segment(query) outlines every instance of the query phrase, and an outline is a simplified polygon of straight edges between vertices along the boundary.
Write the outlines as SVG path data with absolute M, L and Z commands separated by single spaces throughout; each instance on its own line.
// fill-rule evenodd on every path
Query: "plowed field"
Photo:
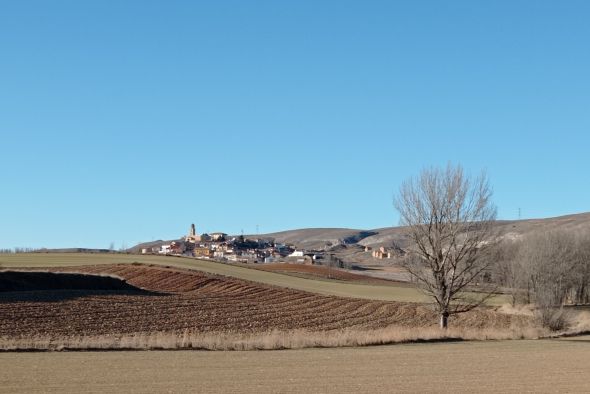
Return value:
M 275 329 L 281 330 L 302 329 L 322 331 L 344 328 L 380 328 L 392 325 L 416 327 L 431 326 L 437 319 L 428 308 L 419 304 L 365 300 L 321 295 L 213 275 L 195 271 L 138 265 L 121 264 L 59 268 L 52 268 L 53 272 L 75 272 L 118 276 L 130 285 L 149 292 L 121 293 L 88 289 L 15 292 L 0 293 L 0 337 L 27 337 L 39 335 L 60 337 L 78 335 L 110 335 L 161 332 L 259 332 Z M 522 318 L 498 313 L 491 310 L 480 310 L 457 317 L 453 324 L 470 327 L 507 328 L 513 320 Z
M 271 264 L 261 264 L 249 265 L 249 267 L 264 271 L 282 273 L 304 277 L 328 279 L 332 279 L 344 281 L 390 286 L 412 286 L 407 283 L 377 278 L 351 272 L 346 270 L 324 266 L 299 264 L 277 263 Z

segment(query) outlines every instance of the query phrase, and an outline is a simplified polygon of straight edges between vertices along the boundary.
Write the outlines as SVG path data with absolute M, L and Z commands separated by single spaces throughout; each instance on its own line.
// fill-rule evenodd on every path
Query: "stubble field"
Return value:
M 1 392 L 40 393 L 140 392 L 259 393 L 294 392 L 339 393 L 367 392 L 376 393 L 408 392 L 431 393 L 484 393 L 527 392 L 544 393 L 567 392 L 588 392 L 588 377 L 590 373 L 590 340 L 578 339 L 574 341 L 557 340 L 476 342 L 400 345 L 360 348 L 312 349 L 279 351 L 211 352 L 191 351 L 129 352 L 19 353 L 0 353 L 0 372 Z

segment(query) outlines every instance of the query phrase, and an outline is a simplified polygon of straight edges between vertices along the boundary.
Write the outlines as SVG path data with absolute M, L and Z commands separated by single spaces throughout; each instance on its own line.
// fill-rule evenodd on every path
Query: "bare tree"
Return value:
M 476 283 L 494 260 L 482 257 L 495 241 L 492 233 L 493 223 L 496 217 L 496 206 L 491 202 L 492 191 L 485 173 L 475 178 L 466 176 L 461 166 L 449 164 L 445 169 L 433 168 L 423 170 L 418 178 L 411 178 L 403 183 L 394 201 L 394 205 L 400 214 L 400 224 L 406 227 L 406 233 L 412 242 L 405 263 L 405 267 L 421 287 L 433 300 L 440 317 L 440 328 L 447 328 L 449 315 L 468 311 L 480 305 L 492 295 L 491 291 L 484 291 L 477 294 L 468 291 L 468 286 Z
M 526 270 L 527 280 L 526 287 L 532 289 L 539 319 L 544 326 L 554 330 L 561 330 L 567 325 L 569 317 L 562 305 L 569 303 L 585 303 L 588 298 L 588 287 L 590 279 L 590 239 L 587 233 L 559 230 L 553 230 L 530 234 L 524 238 L 519 255 L 519 260 Z
M 495 261 L 493 268 L 494 272 L 494 281 L 505 288 L 506 293 L 511 295 L 512 301 L 513 307 L 518 303 L 530 303 L 531 295 L 531 291 L 530 284 L 528 280 L 529 270 L 522 257 L 522 253 L 523 245 L 522 241 L 513 239 L 503 239 L 497 246 L 491 256 Z
M 572 271 L 573 278 L 572 279 L 571 300 L 577 304 L 586 304 L 590 303 L 590 232 L 586 231 L 575 233 L 575 252 L 574 259 L 575 263 L 574 268 Z

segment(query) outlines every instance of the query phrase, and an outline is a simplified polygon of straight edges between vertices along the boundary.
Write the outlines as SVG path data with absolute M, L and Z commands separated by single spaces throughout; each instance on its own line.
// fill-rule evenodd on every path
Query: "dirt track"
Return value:
M 186 330 L 193 332 L 258 332 L 272 330 L 304 329 L 321 331 L 345 328 L 380 328 L 392 325 L 418 327 L 431 326 L 437 319 L 431 310 L 418 304 L 374 301 L 326 296 L 211 275 L 199 272 L 179 269 L 124 264 L 51 269 L 59 271 L 115 275 L 126 280 L 128 284 L 159 294 L 123 294 L 108 292 L 77 290 L 0 293 L 0 337 L 25 337 L 44 335 L 59 337 L 75 335 L 111 335 L 156 332 L 180 332 Z M 459 316 L 452 324 L 471 327 L 507 328 L 514 321 L 522 318 L 497 313 L 490 310 L 482 310 Z

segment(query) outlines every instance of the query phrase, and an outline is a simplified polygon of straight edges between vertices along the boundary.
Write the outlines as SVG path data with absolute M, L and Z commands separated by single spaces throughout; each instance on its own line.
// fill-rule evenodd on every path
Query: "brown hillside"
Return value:
M 402 247 L 406 243 L 402 227 L 388 227 L 378 229 L 366 230 L 344 229 L 300 229 L 268 234 L 263 236 L 273 238 L 278 242 L 291 243 L 301 247 L 312 248 L 321 248 L 328 242 L 334 243 L 340 240 L 348 239 L 363 246 L 370 246 L 374 247 L 389 246 L 394 242 Z M 497 221 L 497 227 L 501 234 L 508 236 L 520 236 L 534 232 L 557 229 L 572 230 L 590 230 L 590 213 L 576 214 L 551 218 L 508 221 Z

